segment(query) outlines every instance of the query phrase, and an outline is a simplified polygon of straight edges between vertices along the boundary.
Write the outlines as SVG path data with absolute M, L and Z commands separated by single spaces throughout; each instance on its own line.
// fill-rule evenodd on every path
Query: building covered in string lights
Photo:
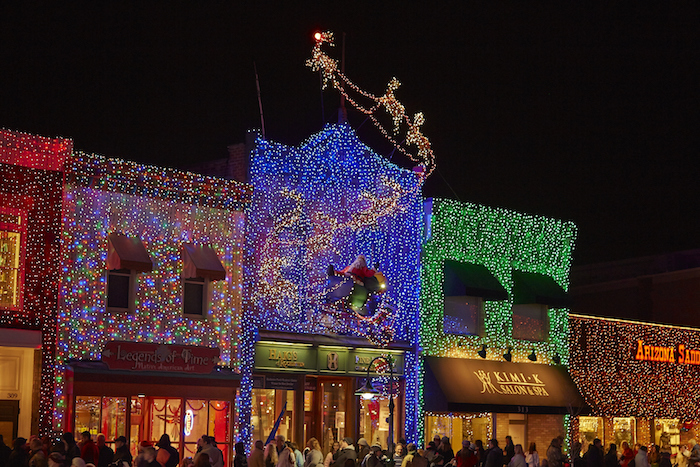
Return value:
M 55 431 L 103 433 L 109 441 L 123 435 L 129 440 L 133 453 L 141 440 L 155 442 L 166 432 L 182 457 L 194 455 L 197 440 L 203 433 L 215 437 L 228 460 L 238 431 L 236 404 L 239 388 L 241 347 L 238 338 L 242 316 L 242 266 L 244 250 L 244 208 L 250 197 L 250 187 L 238 182 L 75 152 L 66 162 L 62 220 L 63 224 L 57 327 L 57 347 L 54 374 L 57 386 L 53 420 Z
M 246 229 L 248 260 L 246 271 L 246 308 L 252 312 L 248 337 L 253 351 L 241 365 L 251 373 L 244 376 L 242 386 L 251 385 L 250 413 L 242 402 L 241 421 L 250 417 L 251 439 L 266 439 L 282 409 L 286 408 L 278 432 L 291 440 L 319 439 L 324 450 L 347 435 L 387 447 L 389 440 L 389 393 L 396 396 L 393 440 L 415 437 L 417 410 L 417 361 L 415 356 L 419 301 L 419 263 L 422 216 L 419 175 L 386 161 L 362 143 L 348 124 L 329 125 L 296 148 L 258 137 L 251 156 L 249 172 L 254 194 L 249 208 Z M 332 302 L 329 298 L 331 278 L 361 255 L 365 255 L 368 266 L 384 273 L 388 286 L 383 294 L 374 297 L 374 305 L 352 310 L 344 301 Z M 364 385 L 370 362 L 380 354 L 392 358 L 395 383 L 388 382 L 389 366 L 380 358 L 370 369 L 372 383 L 384 396 L 368 402 L 355 396 L 356 389 Z
M 72 141 L 61 138 L 49 138 L 0 129 L 0 240 L 0 431 L 6 441 L 32 433 L 51 433 L 54 390 L 54 375 L 59 258 L 59 241 L 61 233 L 61 199 L 64 161 L 71 153 Z
M 463 439 L 486 441 L 493 438 L 502 440 L 509 434 L 515 443 L 526 446 L 533 441 L 543 453 L 552 439 L 558 436 L 568 437 L 569 420 L 583 403 L 567 372 L 569 358 L 568 337 L 568 281 L 576 230 L 574 223 L 473 204 L 441 199 L 426 200 L 426 238 L 422 250 L 420 346 L 423 350 L 420 402 L 425 414 L 420 421 L 425 443 L 437 435 L 447 435 L 456 445 Z
M 575 436 L 585 445 L 597 436 L 606 443 L 655 444 L 674 455 L 690 440 L 700 437 L 700 397 L 696 389 L 700 376 L 700 330 L 697 326 L 697 317 L 700 312 L 700 250 L 693 250 L 576 267 L 572 271 L 572 296 L 574 300 L 570 320 L 571 374 L 591 410 L 575 420 Z

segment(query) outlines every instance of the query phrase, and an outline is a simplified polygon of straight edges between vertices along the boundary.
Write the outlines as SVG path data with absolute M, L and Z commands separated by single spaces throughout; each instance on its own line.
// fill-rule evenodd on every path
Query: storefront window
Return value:
M 579 438 L 578 440 L 582 446 L 581 452 L 583 453 L 587 452 L 588 446 L 592 444 L 593 440 L 597 438 L 603 440 L 604 438 L 604 421 L 602 417 L 595 417 L 579 416 Z
M 493 419 L 491 413 L 466 413 L 461 416 L 457 416 L 442 414 L 427 415 L 425 418 L 425 443 L 432 441 L 435 435 L 441 436 L 448 436 L 452 442 L 452 446 L 459 446 L 462 440 L 466 439 L 472 442 L 478 440 L 482 440 L 485 446 L 492 437 L 492 433 Z
M 99 431 L 104 434 L 107 440 L 113 440 L 126 433 L 126 413 L 127 397 L 102 397 L 102 420 L 100 426 L 103 428 Z
M 75 414 L 75 433 L 81 433 L 88 430 L 93 435 L 99 434 L 101 397 L 78 396 L 80 397 L 76 397 Z
M 338 441 L 347 436 L 345 420 L 346 412 L 346 388 L 342 382 L 335 382 L 329 381 L 321 383 L 322 403 L 322 426 L 323 440 L 322 440 L 324 452 L 327 451 L 334 441 Z
M 370 400 L 366 400 L 360 397 L 360 437 L 367 439 L 370 445 L 375 444 L 381 445 L 383 449 L 387 449 L 388 445 L 389 425 L 387 421 L 389 416 L 389 397 L 377 398 Z M 399 438 L 398 410 L 400 405 L 395 397 L 394 422 L 394 444 Z
M 313 415 L 314 399 L 315 391 L 304 391 L 304 429 L 303 440 L 308 440 L 309 438 L 307 434 L 311 429 L 314 421 L 313 419 Z
M 613 419 L 613 429 L 614 443 L 619 446 L 626 441 L 631 446 L 635 444 L 636 440 L 635 419 L 632 417 L 617 417 Z
M 655 444 L 659 445 L 662 452 L 666 451 L 666 452 L 670 451 L 672 455 L 679 453 L 680 441 L 680 419 L 655 419 L 655 428 L 654 432 L 655 436 Z
M 520 304 L 518 305 L 513 305 L 513 338 L 534 341 L 543 341 L 547 339 L 548 333 L 548 306 L 540 304 Z
M 150 398 L 150 415 L 149 439 L 152 443 L 156 443 L 162 434 L 169 434 L 172 443 L 179 443 L 180 439 L 180 428 L 182 401 L 181 399 Z
M 254 389 L 252 399 L 252 408 L 251 421 L 254 441 L 258 439 L 265 441 L 269 435 L 273 428 L 277 418 L 284 407 L 286 401 L 286 409 L 276 433 L 289 439 L 293 425 L 294 410 L 294 391 L 267 389 Z

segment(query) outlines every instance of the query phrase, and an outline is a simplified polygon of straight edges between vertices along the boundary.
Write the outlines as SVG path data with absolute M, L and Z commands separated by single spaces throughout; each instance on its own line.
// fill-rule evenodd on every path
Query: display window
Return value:
M 438 414 L 425 415 L 425 443 L 432 441 L 435 435 L 444 436 L 448 436 L 452 442 L 453 446 L 458 446 L 461 441 L 465 439 L 471 441 L 482 440 L 486 445 L 488 440 L 492 438 L 493 422 L 493 418 L 491 413 L 465 413 L 460 415 L 446 414 Z
M 198 439 L 203 435 L 214 437 L 218 447 L 223 451 L 225 466 L 230 453 L 232 417 L 232 402 L 217 400 L 150 397 L 140 395 L 127 397 L 75 396 L 75 432 L 89 431 L 94 438 L 99 433 L 103 433 L 108 441 L 125 435 L 130 441 L 131 454 L 137 454 L 139 442 L 148 441 L 155 445 L 163 434 L 168 434 L 173 446 L 177 448 L 183 457 L 193 457 L 196 452 Z
M 591 445 L 596 438 L 604 440 L 604 429 L 605 425 L 603 417 L 599 417 L 579 416 L 579 437 L 578 441 L 582 444 L 581 452 L 583 453 L 587 452 L 588 446 Z
M 632 447 L 636 442 L 636 420 L 632 417 L 615 417 L 613 420 L 613 442 L 619 446 L 626 441 Z
M 280 413 L 285 409 L 281 422 L 277 430 L 277 434 L 289 439 L 292 432 L 295 413 L 294 408 L 294 397 L 295 391 L 287 390 L 263 389 L 253 389 L 252 394 L 252 406 L 251 421 L 253 437 L 254 440 L 266 440 L 271 432 Z
M 359 399 L 360 404 L 359 423 L 359 437 L 366 438 L 370 445 L 375 444 L 379 444 L 384 449 L 388 449 L 389 420 L 389 396 L 385 394 L 370 400 L 366 400 L 361 397 Z M 394 431 L 394 443 L 399 439 L 400 425 L 399 418 L 400 408 L 403 404 L 400 401 L 400 395 L 402 391 L 403 384 L 395 384 L 394 411 L 394 419 L 393 423 Z
M 680 429 L 681 425 L 679 419 L 658 418 L 654 420 L 654 434 L 655 444 L 657 444 L 662 452 L 666 451 L 666 452 L 670 451 L 672 455 L 678 454 L 681 442 L 680 437 Z
M 324 452 L 328 451 L 333 442 L 342 440 L 344 437 L 348 436 L 346 426 L 347 401 L 346 398 L 346 383 L 337 381 L 324 381 L 320 383 L 320 393 L 322 396 L 322 427 L 323 439 L 321 441 Z

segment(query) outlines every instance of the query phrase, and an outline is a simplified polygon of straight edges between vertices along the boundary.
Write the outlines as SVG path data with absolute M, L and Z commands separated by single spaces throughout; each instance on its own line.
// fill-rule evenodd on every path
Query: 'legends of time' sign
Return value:
M 635 355 L 635 360 L 682 364 L 689 365 L 700 365 L 700 350 L 686 348 L 685 344 L 680 344 L 676 347 L 657 346 L 651 345 L 645 345 L 642 340 L 638 340 L 637 349 Z
M 102 352 L 102 360 L 110 369 L 117 370 L 170 372 L 179 372 L 201 374 L 209 374 L 218 362 L 220 352 L 218 348 L 131 342 L 119 341 L 109 341 Z

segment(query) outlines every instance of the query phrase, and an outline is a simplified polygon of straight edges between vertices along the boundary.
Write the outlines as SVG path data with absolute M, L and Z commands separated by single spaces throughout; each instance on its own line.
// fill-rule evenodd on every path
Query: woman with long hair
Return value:
M 536 443 L 531 442 L 529 446 L 528 451 L 525 456 L 525 460 L 528 467 L 540 467 L 540 461 L 538 453 L 536 449 Z
M 206 453 L 200 452 L 196 457 L 194 464 L 194 467 L 211 467 L 210 459 L 208 454 Z
M 275 443 L 269 443 L 265 448 L 265 456 L 264 454 L 265 467 L 276 467 L 278 461 L 278 457 Z
M 307 443 L 308 451 L 305 458 L 304 463 L 304 467 L 321 467 L 324 460 L 319 441 L 315 437 L 311 437 Z
M 330 467 L 330 466 L 337 457 L 338 452 L 340 448 L 339 442 L 337 441 L 333 441 L 332 445 L 330 450 L 326 456 L 324 462 L 324 467 Z

